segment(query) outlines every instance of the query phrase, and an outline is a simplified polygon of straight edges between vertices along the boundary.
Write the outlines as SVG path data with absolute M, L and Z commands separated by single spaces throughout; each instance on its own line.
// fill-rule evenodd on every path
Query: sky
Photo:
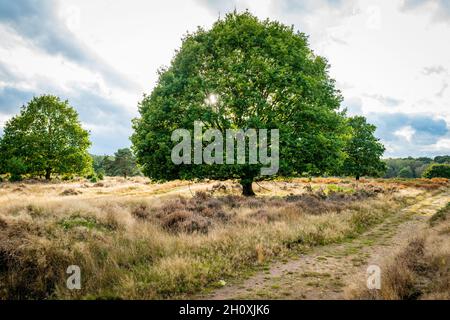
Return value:
M 138 116 L 138 104 L 144 93 L 150 94 L 157 80 L 157 69 L 169 65 L 185 33 L 195 31 L 199 25 L 209 29 L 217 19 L 234 10 L 248 10 L 262 19 L 268 18 L 277 20 L 309 35 L 310 46 L 316 54 L 324 56 L 330 64 L 330 74 L 345 98 L 341 106 L 347 108 L 349 115 L 363 115 L 377 127 L 376 135 L 386 146 L 385 157 L 428 156 L 450 154 L 450 0 L 184 0 L 148 1 L 144 0 L 0 0 L 0 134 L 6 121 L 34 96 L 52 93 L 68 100 L 78 112 L 84 128 L 90 130 L 92 143 L 91 152 L 97 154 L 111 154 L 119 148 L 130 146 L 131 120 Z

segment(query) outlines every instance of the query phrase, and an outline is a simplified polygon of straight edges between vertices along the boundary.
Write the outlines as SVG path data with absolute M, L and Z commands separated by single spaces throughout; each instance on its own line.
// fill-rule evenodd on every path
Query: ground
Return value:
M 123 298 L 128 299 L 204 298 L 211 299 L 267 298 L 272 299 L 342 299 L 359 297 L 369 264 L 385 265 L 385 257 L 395 255 L 409 240 L 410 236 L 425 230 L 430 216 L 449 202 L 449 182 L 445 179 L 386 180 L 382 179 L 364 179 L 357 183 L 351 179 L 324 178 L 266 181 L 253 185 L 258 197 L 248 198 L 240 196 L 240 185 L 234 181 L 205 181 L 199 182 L 175 181 L 161 184 L 138 178 L 108 178 L 95 184 L 85 180 L 52 182 L 32 181 L 0 184 L 0 298 L 19 299 Z M 66 267 L 74 264 L 80 266 L 83 281 L 81 290 L 70 291 L 66 287 Z M 441 241 L 449 242 L 446 233 Z
M 414 237 L 428 227 L 428 220 L 435 212 L 446 205 L 450 200 L 450 193 L 446 192 L 441 194 L 421 200 L 417 203 L 402 210 L 399 214 L 386 219 L 382 224 L 356 238 L 341 244 L 335 244 L 316 248 L 292 260 L 277 263 L 266 270 L 255 275 L 241 283 L 231 286 L 227 286 L 214 292 L 213 294 L 201 297 L 208 299 L 339 299 L 353 298 L 353 289 L 366 281 L 367 277 L 366 271 L 369 265 L 382 265 L 387 256 L 395 254 L 397 249 L 403 247 Z

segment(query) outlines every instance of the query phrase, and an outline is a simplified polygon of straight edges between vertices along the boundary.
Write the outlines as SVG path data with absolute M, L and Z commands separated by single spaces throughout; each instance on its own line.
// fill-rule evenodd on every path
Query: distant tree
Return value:
M 392 159 L 387 159 L 389 160 L 385 160 L 385 162 L 387 169 L 385 173 L 384 178 L 392 178 L 397 176 L 397 172 L 396 168 L 392 165 Z
M 171 162 L 171 151 L 177 143 L 170 140 L 174 129 L 186 129 L 193 135 L 194 121 L 202 121 L 205 129 L 212 128 L 220 130 L 223 136 L 227 129 L 279 129 L 279 169 L 276 173 L 281 176 L 300 175 L 304 173 L 315 174 L 330 172 L 339 164 L 342 155 L 344 123 L 342 114 L 338 112 L 342 98 L 328 72 L 329 66 L 325 59 L 316 55 L 309 47 L 308 36 L 276 21 L 260 21 L 249 12 L 228 14 L 225 18 L 217 21 L 210 30 L 199 29 L 183 39 L 181 48 L 176 54 L 170 66 L 159 73 L 159 80 L 151 95 L 145 97 L 138 107 L 141 117 L 133 121 L 134 133 L 132 137 L 133 147 L 144 174 L 156 180 L 208 178 L 215 179 L 238 179 L 242 186 L 243 195 L 253 196 L 252 182 L 270 177 L 261 174 L 262 163 L 219 164 L 205 165 L 183 163 L 178 165 Z
M 428 157 L 419 157 L 415 159 L 413 160 L 415 160 L 422 163 L 428 164 L 434 161 L 432 160 L 434 159 L 432 159 Z
M 93 155 L 91 155 L 92 159 L 93 168 L 96 173 L 103 169 L 102 166 L 102 161 L 105 156 Z
M 415 158 L 409 157 L 407 158 L 392 158 L 384 160 L 387 166 L 387 170 L 384 177 L 387 178 L 399 177 L 400 172 L 403 168 L 408 167 L 410 168 L 413 174 L 413 178 L 421 177 L 423 172 L 433 160 L 433 159 L 427 157 L 423 157 Z
M 450 164 L 432 164 L 424 171 L 423 176 L 425 178 L 446 178 L 450 179 Z
M 93 166 L 94 170 L 97 175 L 101 173 L 101 174 L 105 175 L 112 176 L 111 171 L 111 166 L 114 160 L 114 157 L 112 156 L 105 155 L 101 156 L 97 155 L 91 155 L 91 156 L 93 160 Z
M 399 171 L 398 176 L 398 177 L 403 178 L 414 178 L 414 174 L 411 168 L 412 167 L 406 166 L 408 167 L 404 167 Z
M 414 177 L 416 178 L 421 177 L 423 176 L 423 172 L 428 168 L 429 164 L 430 163 L 424 163 L 414 169 Z
M 137 167 L 135 158 L 130 149 L 124 148 L 125 149 L 120 149 L 115 153 L 113 161 L 109 163 L 106 167 L 106 174 L 113 176 L 121 176 L 125 177 L 137 175 L 139 171 Z
M 57 97 L 50 95 L 44 95 L 39 97 L 34 97 L 27 105 L 22 107 L 19 115 L 15 116 L 6 123 L 3 136 L 0 141 L 0 162 L 5 168 L 1 171 L 6 171 L 16 175 L 26 174 L 45 175 L 45 179 L 50 179 L 52 173 L 65 174 L 83 173 L 92 169 L 91 158 L 87 151 L 90 145 L 88 132 L 82 128 L 76 111 L 69 105 L 68 101 L 62 101 Z
M 348 118 L 348 124 L 351 130 L 349 139 L 344 149 L 348 157 L 344 160 L 343 167 L 343 173 L 349 175 L 355 176 L 357 181 L 363 175 L 377 176 L 384 173 L 386 169 L 386 164 L 380 159 L 386 149 L 384 147 L 374 135 L 376 128 L 375 126 L 367 123 L 365 118 L 361 116 L 357 116 Z
M 446 163 L 450 163 L 450 156 L 446 155 L 447 156 L 437 156 L 434 158 L 434 162 L 441 164 Z

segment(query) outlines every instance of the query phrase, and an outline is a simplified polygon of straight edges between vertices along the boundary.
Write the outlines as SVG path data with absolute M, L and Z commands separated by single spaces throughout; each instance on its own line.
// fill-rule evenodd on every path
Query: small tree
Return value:
M 116 152 L 114 156 L 114 160 L 109 164 L 109 168 L 108 172 L 112 175 L 115 176 L 119 175 L 124 177 L 136 175 L 139 171 L 136 165 L 136 161 L 130 149 L 124 148 L 125 149 L 120 149 Z
M 22 107 L 20 114 L 14 117 L 7 122 L 4 129 L 4 134 L 0 141 L 0 157 L 4 160 L 0 162 L 6 164 L 6 170 L 15 175 L 18 167 L 21 174 L 45 175 L 45 179 L 50 179 L 52 173 L 65 174 L 83 173 L 87 170 L 91 170 L 91 158 L 86 150 L 90 147 L 89 133 L 81 128 L 77 112 L 66 101 L 62 101 L 57 97 L 50 95 L 44 95 L 39 97 L 34 97 L 27 105 Z M 15 159 L 13 163 L 7 159 Z
M 347 155 L 347 157 L 343 164 L 343 174 L 355 176 L 357 181 L 361 176 L 368 175 L 377 176 L 384 173 L 386 169 L 386 163 L 381 160 L 381 157 L 385 151 L 384 147 L 374 135 L 376 128 L 375 126 L 367 123 L 365 117 L 357 116 L 348 118 L 348 124 L 350 128 L 350 136 L 344 149 Z
M 446 178 L 450 179 L 450 164 L 432 164 L 424 171 L 423 176 L 425 178 Z

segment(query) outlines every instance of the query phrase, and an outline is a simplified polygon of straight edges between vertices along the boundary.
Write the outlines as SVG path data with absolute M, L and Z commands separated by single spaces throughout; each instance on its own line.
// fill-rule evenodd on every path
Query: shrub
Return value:
M 140 204 L 131 211 L 132 216 L 138 219 L 140 219 L 145 220 L 149 218 L 151 213 L 147 205 L 143 204 Z
M 92 176 L 90 179 L 91 184 L 92 183 L 96 183 L 98 180 L 96 176 Z
M 9 177 L 9 181 L 11 182 L 15 182 L 22 181 L 22 176 L 20 174 L 16 174 L 14 173 Z
M 425 178 L 449 178 L 450 180 L 450 164 L 432 164 L 424 171 L 423 176 Z
M 67 196 L 78 195 L 82 193 L 83 192 L 70 188 L 68 189 L 67 189 L 60 193 L 61 196 Z
M 99 180 L 103 180 L 104 179 L 104 175 L 103 172 L 99 172 L 97 175 L 97 177 Z

